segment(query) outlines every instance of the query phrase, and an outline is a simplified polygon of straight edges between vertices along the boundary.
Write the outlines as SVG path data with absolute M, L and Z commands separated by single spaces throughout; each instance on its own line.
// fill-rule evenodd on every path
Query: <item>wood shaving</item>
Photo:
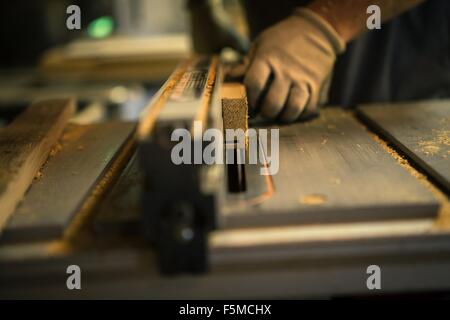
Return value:
M 299 201 L 301 204 L 310 205 L 320 205 L 326 202 L 327 197 L 325 195 L 319 194 L 309 194 L 311 195 L 301 196 L 300 195 Z
M 423 174 L 413 167 L 406 158 L 405 158 L 388 145 L 388 143 L 380 138 L 380 137 L 369 131 L 368 131 L 370 136 L 383 147 L 383 149 L 387 152 L 405 169 L 414 177 L 424 186 L 433 193 L 433 194 L 440 203 L 441 205 L 438 215 L 437 219 L 435 221 L 435 229 L 440 230 L 446 229 L 450 228 L 450 201 L 448 197 L 431 182 L 429 181 L 428 177 Z

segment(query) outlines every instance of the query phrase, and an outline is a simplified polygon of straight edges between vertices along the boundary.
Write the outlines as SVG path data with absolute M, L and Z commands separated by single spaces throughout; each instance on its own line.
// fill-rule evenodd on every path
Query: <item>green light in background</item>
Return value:
M 107 16 L 103 16 L 96 19 L 89 24 L 88 29 L 88 35 L 93 38 L 104 38 L 110 35 L 112 32 L 114 28 L 114 22 L 112 18 Z

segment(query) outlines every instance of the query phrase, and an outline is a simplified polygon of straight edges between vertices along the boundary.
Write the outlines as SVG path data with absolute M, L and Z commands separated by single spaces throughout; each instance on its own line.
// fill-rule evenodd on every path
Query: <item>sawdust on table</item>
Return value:
M 71 140 L 76 134 L 77 129 L 78 127 L 77 125 L 69 124 L 64 131 L 61 138 L 62 142 L 66 142 Z
M 429 180 L 426 175 L 423 174 L 413 167 L 406 158 L 405 158 L 388 145 L 388 143 L 372 132 L 368 131 L 370 136 L 378 143 L 382 146 L 383 149 L 387 152 L 405 169 L 414 177 L 425 187 L 432 192 L 441 205 L 438 215 L 437 219 L 435 220 L 434 229 L 441 230 L 450 228 L 450 201 L 448 197 L 431 182 Z
M 34 178 L 34 181 L 38 181 L 39 180 L 43 177 L 42 168 L 38 171 L 37 172 Z
M 300 196 L 299 201 L 301 204 L 310 205 L 320 205 L 326 202 L 327 197 L 325 195 L 321 194 L 310 194 L 308 195 L 304 195 Z
M 70 123 L 69 123 L 65 129 L 63 133 L 61 138 L 61 142 L 63 145 L 70 141 L 76 140 L 80 138 L 82 134 L 86 132 L 89 128 L 91 126 L 87 125 L 81 125 Z
M 450 146 L 450 130 L 443 130 L 433 129 L 434 134 L 434 138 L 430 140 L 420 140 L 418 143 L 422 152 L 427 155 L 434 155 L 440 152 L 441 148 Z M 447 154 L 442 155 L 446 158 Z M 450 151 L 447 152 L 450 154 Z
M 53 147 L 50 152 L 49 155 L 49 157 L 53 157 L 57 154 L 62 150 L 62 146 L 61 141 L 58 141 Z
M 72 137 L 74 137 L 74 132 L 77 132 L 77 129 L 81 127 L 77 125 L 68 124 L 66 127 L 63 131 L 62 135 L 61 136 L 56 143 L 51 149 L 49 153 L 47 158 L 38 171 L 37 171 L 33 181 L 34 182 L 38 181 L 43 178 L 44 174 L 43 175 L 43 170 L 47 165 L 49 161 L 59 153 L 60 153 L 66 141 Z
M 103 176 L 85 200 L 64 232 L 62 239 L 53 242 L 49 247 L 49 251 L 54 254 L 63 254 L 71 251 L 79 247 L 88 246 L 92 243 L 92 241 L 89 230 L 89 223 L 93 216 L 94 211 L 118 178 L 128 162 L 131 156 L 135 146 L 134 141 L 134 137 L 130 137 L 123 145 Z M 98 241 L 97 237 L 94 241 Z

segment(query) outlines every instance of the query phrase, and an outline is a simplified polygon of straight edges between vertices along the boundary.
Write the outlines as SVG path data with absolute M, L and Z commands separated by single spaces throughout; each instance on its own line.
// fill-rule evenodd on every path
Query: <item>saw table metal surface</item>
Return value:
M 391 150 L 393 169 L 410 174 L 417 188 L 427 190 L 441 205 L 438 217 L 409 220 L 316 224 L 312 224 L 221 229 L 212 232 L 209 237 L 210 272 L 204 275 L 182 275 L 169 277 L 161 276 L 158 271 L 154 252 L 139 235 L 139 225 L 136 220 L 139 214 L 139 172 L 134 164 L 135 156 L 130 161 L 115 184 L 111 185 L 96 207 L 82 223 L 78 221 L 73 231 L 53 240 L 27 243 L 0 243 L 0 297 L 56 297 L 73 298 L 77 297 L 142 298 L 262 298 L 329 297 L 365 294 L 370 294 L 365 285 L 367 277 L 366 268 L 372 264 L 380 265 L 382 272 L 382 293 L 430 291 L 448 290 L 450 286 L 448 271 L 450 267 L 450 215 L 448 198 L 412 167 Z M 66 275 L 65 270 L 69 264 L 77 264 L 83 269 L 83 289 L 79 291 L 70 291 L 65 288 Z M 337 110 L 324 110 L 324 117 L 340 114 Z M 315 143 L 319 149 L 322 141 L 318 139 Z M 383 145 L 379 151 L 388 153 Z M 99 130 L 106 124 L 97 124 Z M 345 117 L 352 117 L 349 112 Z M 328 129 L 323 128 L 324 135 Z M 333 143 L 331 138 L 327 143 Z
M 445 190 L 447 194 L 450 194 L 450 105 L 448 101 L 424 101 L 420 102 L 411 102 L 398 105 L 394 108 L 389 105 L 369 105 L 359 108 L 359 113 L 360 117 L 390 142 L 396 146 L 414 162 L 430 175 Z
M 12 193 L 4 198 L 18 204 L 0 238 L 0 298 L 267 298 L 334 297 L 372 294 L 450 291 L 450 202 L 441 185 L 434 184 L 436 179 L 420 160 L 410 163 L 399 154 L 395 142 L 392 146 L 363 125 L 352 111 L 335 108 L 323 109 L 320 116 L 310 121 L 283 125 L 252 124 L 254 129 L 280 129 L 279 171 L 271 175 L 263 175 L 273 163 L 274 144 L 267 146 L 262 139 L 264 133 L 259 131 L 256 142 L 260 164 L 195 161 L 209 145 L 204 141 L 208 129 L 215 129 L 218 138 L 210 141 L 220 158 L 248 159 L 241 152 L 254 150 L 250 134 L 244 136 L 240 144 L 237 138 L 222 137 L 225 128 L 247 129 L 247 102 L 243 85 L 224 87 L 221 61 L 216 57 L 193 57 L 180 65 L 147 105 L 138 123 L 109 122 L 66 128 L 66 133 L 41 168 L 39 178 L 31 181 L 44 160 L 34 163 L 34 171 L 28 175 L 19 197 Z M 187 134 L 187 145 L 195 148 L 187 162 L 175 163 L 172 154 L 176 141 L 172 139 L 175 127 Z M 82 290 L 67 290 L 67 268 L 70 264 L 80 266 L 82 273 Z M 372 291 L 366 286 L 367 269 L 371 264 L 381 267 L 381 290 Z M 447 130 L 447 124 L 437 126 L 423 125 L 424 137 L 436 128 Z M 425 111 L 439 116 L 441 111 L 424 105 Z M 412 131 L 420 127 L 420 118 L 414 118 Z M 384 129 L 394 136 L 401 136 L 393 127 Z M 15 162 L 9 159 L 6 166 Z
M 280 171 L 271 177 L 275 191 L 263 201 L 248 205 L 244 200 L 242 205 L 235 204 L 243 197 L 238 194 L 229 196 L 229 200 L 224 206 L 221 218 L 221 228 L 236 228 L 323 223 L 374 221 L 436 217 L 439 204 L 430 190 L 425 187 L 394 159 L 349 112 L 333 109 L 324 110 L 321 117 L 308 123 L 295 124 L 281 127 L 280 144 Z M 138 210 L 133 214 L 125 210 L 126 197 L 138 198 L 139 190 L 128 190 L 131 183 L 137 179 L 138 171 L 137 164 L 130 163 L 129 174 L 124 175 L 121 179 L 130 181 L 119 182 L 112 193 L 108 202 L 119 205 L 123 210 L 112 210 L 106 206 L 98 217 L 97 222 L 105 227 L 116 222 L 138 223 Z M 265 178 L 259 174 L 259 169 L 251 171 L 247 165 L 247 180 L 251 182 L 249 192 L 255 192 L 258 186 L 261 195 L 268 191 L 264 184 Z
M 367 130 L 349 113 L 336 108 L 330 108 L 323 111 L 320 117 L 309 122 L 269 127 L 280 129 L 279 172 L 272 176 L 275 191 L 272 197 L 257 205 L 233 210 L 225 210 L 222 226 L 227 228 L 265 226 L 289 224 L 323 223 L 429 217 L 436 216 L 438 204 L 429 190 L 425 188 L 403 168 L 372 138 Z
M 233 233 L 215 233 L 210 240 L 211 269 L 209 273 L 201 276 L 183 275 L 165 278 L 158 273 L 154 253 L 142 242 L 125 237 L 94 237 L 88 249 L 80 245 L 81 239 L 77 239 L 78 244 L 58 241 L 1 248 L 1 253 L 0 297 L 129 298 L 258 298 L 333 297 L 347 295 L 370 294 L 365 286 L 367 265 L 377 264 L 382 268 L 382 293 L 434 291 L 448 290 L 450 283 L 448 272 L 450 265 L 450 252 L 449 229 L 433 225 L 433 221 L 422 220 L 413 222 L 351 224 L 347 225 L 313 226 L 240 231 Z M 83 289 L 79 291 L 70 291 L 65 288 L 66 269 L 69 264 L 77 264 L 83 269 Z

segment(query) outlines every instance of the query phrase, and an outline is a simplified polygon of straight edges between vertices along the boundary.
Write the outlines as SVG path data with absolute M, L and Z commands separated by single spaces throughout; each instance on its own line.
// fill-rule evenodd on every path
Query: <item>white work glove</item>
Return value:
M 336 55 L 344 51 L 345 43 L 329 23 L 311 10 L 302 8 L 295 10 L 292 16 L 267 29 L 257 37 L 250 50 L 247 70 L 244 81 L 247 89 L 250 106 L 254 109 L 258 105 L 262 116 L 269 119 L 278 118 L 283 121 L 292 121 L 315 114 L 318 110 L 318 106 L 326 102 L 333 67 L 336 59 Z

